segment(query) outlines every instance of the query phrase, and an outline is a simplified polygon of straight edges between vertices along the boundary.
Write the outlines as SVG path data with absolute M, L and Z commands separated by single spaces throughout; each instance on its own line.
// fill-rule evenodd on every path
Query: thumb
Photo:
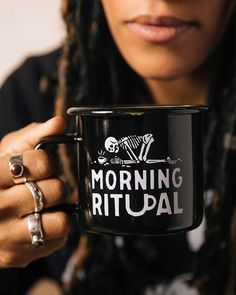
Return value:
M 1 156 L 6 154 L 21 153 L 25 151 L 33 148 L 41 139 L 45 137 L 62 133 L 66 131 L 66 125 L 65 120 L 61 117 L 55 117 L 43 123 L 32 123 L 21 129 L 17 131 L 10 133 L 3 138 L 0 145 L 0 154 Z

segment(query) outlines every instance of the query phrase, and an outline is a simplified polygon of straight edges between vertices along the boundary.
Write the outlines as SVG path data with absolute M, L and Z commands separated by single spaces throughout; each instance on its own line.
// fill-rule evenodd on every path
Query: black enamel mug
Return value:
M 49 143 L 74 143 L 76 148 L 78 171 L 78 190 L 79 194 L 78 209 L 79 218 L 81 227 L 90 232 L 106 234 L 133 235 L 160 235 L 181 232 L 194 229 L 201 223 L 203 214 L 203 163 L 202 130 L 203 114 L 207 107 L 201 106 L 115 106 L 99 108 L 93 107 L 69 108 L 68 114 L 74 116 L 76 121 L 76 133 L 46 138 L 37 147 L 41 147 Z

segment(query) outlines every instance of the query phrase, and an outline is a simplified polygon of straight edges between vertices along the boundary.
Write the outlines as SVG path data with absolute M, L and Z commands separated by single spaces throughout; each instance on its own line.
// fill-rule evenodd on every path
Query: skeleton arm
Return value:
M 147 161 L 147 156 L 150 149 L 151 144 L 154 142 L 154 139 L 152 134 L 145 134 L 143 137 L 143 141 L 140 152 L 139 157 L 138 157 L 140 161 Z

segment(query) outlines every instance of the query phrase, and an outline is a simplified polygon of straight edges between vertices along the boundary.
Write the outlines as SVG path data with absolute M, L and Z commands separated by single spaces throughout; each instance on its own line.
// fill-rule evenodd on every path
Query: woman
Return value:
M 58 97 L 56 103 L 56 115 L 64 115 L 68 106 L 133 103 L 172 104 L 209 104 L 211 108 L 206 120 L 205 160 L 206 174 L 205 188 L 208 192 L 206 215 L 207 228 L 204 243 L 197 253 L 190 251 L 185 235 L 157 238 L 118 238 L 91 236 L 82 239 L 75 259 L 76 263 L 71 262 L 67 268 L 71 273 L 68 288 L 72 294 L 116 293 L 145 294 L 235 294 L 234 251 L 234 202 L 233 167 L 234 153 L 231 141 L 235 123 L 234 40 L 235 27 L 234 18 L 234 1 L 214 0 L 182 1 L 160 0 L 102 0 L 63 1 L 63 11 L 68 33 L 61 61 L 59 73 L 60 80 Z M 68 219 L 63 212 L 40 213 L 45 243 L 40 247 L 34 250 L 29 243 L 29 236 L 26 225 L 34 205 L 29 202 L 29 208 L 21 205 L 27 203 L 26 199 L 32 199 L 31 193 L 25 184 L 14 184 L 14 170 L 10 176 L 8 166 L 12 154 L 23 153 L 24 166 L 29 169 L 27 180 L 37 181 L 37 185 L 43 193 L 45 205 L 50 207 L 63 201 L 65 194 L 61 181 L 54 177 L 50 161 L 46 152 L 30 150 L 41 137 L 63 132 L 65 127 L 61 118 L 55 118 L 45 124 L 27 127 L 4 138 L 1 144 L 1 166 L 5 176 L 1 182 L 2 194 L 6 202 L 2 204 L 6 216 L 13 216 L 1 221 L 13 226 L 14 234 L 3 235 L 1 246 L 1 266 L 24 265 L 34 259 L 48 254 L 65 243 L 65 237 L 68 231 Z M 67 152 L 61 151 L 67 179 L 73 188 L 75 182 Z M 9 206 L 9 198 L 17 194 L 21 202 L 12 199 L 13 208 Z M 42 169 L 34 169 L 32 161 L 36 163 Z M 59 189 L 55 192 L 49 189 L 55 185 Z M 60 225 L 56 228 L 52 226 L 56 221 Z M 16 244 L 18 251 L 21 255 L 15 255 Z M 11 241 L 11 249 L 6 241 Z M 71 264 L 76 266 L 71 269 Z
M 101 275 L 94 275 L 96 279 L 88 281 L 90 286 L 94 286 L 93 281 L 97 281 L 102 285 L 111 288 L 113 293 L 121 287 L 118 279 L 114 282 L 115 274 L 109 276 L 110 284 L 104 282 L 111 271 L 125 273 L 121 280 L 127 293 L 141 292 L 161 288 L 179 274 L 194 271 L 193 283 L 202 294 L 223 294 L 225 289 L 232 288 L 231 293 L 235 294 L 232 279 L 234 275 L 234 262 L 228 263 L 232 258 L 230 232 L 233 233 L 232 219 L 234 207 L 234 188 L 228 184 L 232 183 L 229 165 L 233 154 L 223 146 L 225 136 L 233 133 L 235 111 L 234 94 L 234 68 L 232 64 L 234 60 L 234 1 L 126 1 L 107 1 L 102 1 L 105 14 L 104 18 L 100 3 L 93 1 L 89 3 L 73 1 L 64 6 L 64 10 L 69 36 L 64 52 L 61 68 L 65 76 L 65 80 L 61 79 L 61 89 L 62 93 L 57 102 L 57 114 L 63 114 L 67 107 L 82 104 L 140 103 L 175 104 L 207 104 L 211 106 L 206 122 L 205 162 L 206 172 L 206 189 L 212 190 L 210 205 L 206 208 L 207 218 L 206 240 L 196 256 L 187 249 L 185 238 L 180 236 L 171 238 L 125 240 L 122 254 L 117 250 L 117 246 L 109 240 L 103 240 L 108 249 L 115 248 L 112 252 L 126 257 L 114 259 L 120 267 L 105 266 Z M 93 259 L 88 257 L 85 264 L 88 273 L 95 263 Z M 179 261 L 173 253 L 172 248 L 173 243 L 183 250 L 178 252 Z M 151 258 L 147 256 L 148 249 L 154 249 L 156 254 Z M 105 261 L 109 264 L 110 260 L 104 257 L 98 262 Z M 90 238 L 91 248 L 94 249 L 93 240 Z M 135 269 L 136 276 L 130 275 Z M 79 85 L 77 89 L 71 85 Z M 103 255 L 99 251 L 96 255 Z M 70 68 L 73 62 L 74 68 Z M 111 265 L 115 264 L 112 259 Z M 119 262 L 123 259 L 123 264 Z

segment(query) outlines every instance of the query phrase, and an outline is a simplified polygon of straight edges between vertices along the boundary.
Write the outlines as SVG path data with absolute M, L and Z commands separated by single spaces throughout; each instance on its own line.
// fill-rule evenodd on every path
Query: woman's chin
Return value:
M 167 81 L 171 81 L 179 79 L 187 75 L 188 74 L 184 71 L 178 70 L 172 70 L 166 71 L 168 70 L 163 71 L 159 71 L 155 70 L 157 71 L 142 71 L 136 72 L 145 80 L 152 80 Z
M 187 67 L 187 62 L 186 64 L 174 61 L 169 63 L 169 66 L 166 64 L 152 62 L 154 63 L 149 62 L 133 66 L 130 64 L 131 68 L 140 76 L 144 79 L 146 80 L 148 79 L 153 80 L 161 80 L 165 81 L 178 79 L 184 77 L 191 75 L 191 74 L 193 70 L 191 65 Z

